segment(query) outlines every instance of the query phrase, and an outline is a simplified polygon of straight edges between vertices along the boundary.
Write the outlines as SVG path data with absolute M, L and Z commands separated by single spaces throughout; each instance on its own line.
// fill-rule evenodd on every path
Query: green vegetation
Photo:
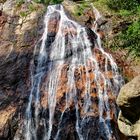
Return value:
M 135 21 L 132 25 L 129 26 L 127 30 L 121 32 L 123 33 L 119 36 L 120 38 L 121 43 L 122 41 L 122 45 L 119 47 L 122 47 L 128 49 L 129 53 L 130 53 L 134 56 L 136 57 L 140 57 L 140 19 L 139 21 Z
M 51 4 L 58 4 L 62 2 L 64 0 L 33 0 L 34 2 L 39 3 L 48 4 L 46 5 Z
M 58 4 L 62 2 L 64 0 L 31 0 L 36 3 L 41 3 L 46 5 L 51 4 Z M 17 6 L 20 7 L 24 2 L 25 4 L 25 0 L 16 0 Z
M 32 0 L 37 3 L 49 4 L 49 0 Z
M 85 10 L 85 8 L 89 7 L 89 4 L 87 3 L 80 3 L 82 4 L 78 4 L 75 8 L 75 16 L 81 16 L 82 15 L 84 10 Z
M 32 4 L 28 4 L 30 5 L 28 7 L 30 12 L 36 11 L 37 9 L 37 7 Z
M 133 13 L 131 11 L 127 10 L 123 10 L 125 9 L 119 11 L 120 16 L 125 17 L 129 16 Z
M 74 15 L 78 18 L 82 15 L 85 9 L 89 7 L 89 3 L 93 2 L 94 6 L 105 15 L 107 15 L 111 16 L 112 24 L 113 27 L 117 27 L 122 26 L 118 23 L 121 23 L 123 20 L 125 24 L 126 23 L 125 27 L 118 31 L 113 39 L 113 41 L 110 46 L 113 50 L 117 48 L 122 48 L 128 50 L 129 54 L 131 54 L 135 57 L 140 57 L 140 13 L 140 1 L 138 0 L 90 0 L 86 2 L 83 0 L 81 1 L 79 1 L 74 7 L 74 11 L 73 15 Z M 32 0 L 33 2 L 38 3 L 42 3 L 46 5 L 51 4 L 57 4 L 62 2 L 64 0 Z M 32 3 L 28 5 L 29 10 L 28 13 L 29 13 L 38 9 Z M 20 5 L 24 3 L 26 1 L 22 0 L 17 0 L 17 5 Z M 27 16 L 27 13 L 21 11 L 20 16 L 23 17 L 23 18 Z
M 111 9 L 116 10 L 123 10 L 121 9 L 126 10 L 131 10 L 136 8 L 139 4 L 139 0 L 106 0 L 107 2 L 107 4 Z
M 50 4 L 58 4 L 62 2 L 64 0 L 50 0 Z
M 140 1 L 138 0 L 93 0 L 92 1 L 95 7 L 105 15 L 109 15 L 111 17 L 112 25 L 113 28 L 118 29 L 117 33 L 114 33 L 114 36 L 110 43 L 108 41 L 106 42 L 105 43 L 106 46 L 111 48 L 113 50 L 119 49 L 123 49 L 127 50 L 128 54 L 134 57 L 140 58 Z M 123 24 L 123 25 L 121 24 L 122 22 Z
M 24 0 L 16 0 L 16 4 L 18 8 L 19 7 L 26 1 Z
M 128 20 L 132 22 L 126 29 L 122 30 L 120 34 L 116 37 L 117 40 L 115 41 L 119 44 L 117 45 L 120 49 L 121 48 L 128 50 L 128 54 L 133 56 L 134 57 L 140 57 L 140 5 L 137 0 L 118 0 L 118 3 L 115 3 L 114 4 L 115 0 L 112 0 L 112 3 L 115 5 L 120 7 L 118 9 L 113 7 L 112 8 L 110 4 L 109 7 L 115 10 L 117 10 L 116 13 L 121 16 L 122 19 L 127 21 Z
M 26 18 L 28 14 L 27 12 L 20 12 L 20 16 L 23 18 Z

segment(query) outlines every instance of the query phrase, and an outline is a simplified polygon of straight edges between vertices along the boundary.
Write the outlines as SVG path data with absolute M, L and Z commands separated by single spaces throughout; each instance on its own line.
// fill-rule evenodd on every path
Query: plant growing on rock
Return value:
M 90 6 L 89 5 L 85 3 L 81 3 L 83 4 L 79 4 L 75 9 L 75 15 L 77 16 L 81 16 L 86 8 Z
M 133 23 L 133 24 L 129 26 L 127 30 L 123 31 L 121 35 L 120 36 L 121 41 L 123 38 L 123 43 L 122 47 L 125 48 L 127 48 L 129 51 L 131 53 L 135 56 L 140 57 L 140 42 L 139 44 L 140 36 L 140 20 L 137 21 Z
M 22 11 L 24 12 L 20 12 L 20 17 L 25 18 L 27 17 L 28 13 L 25 11 L 26 12 Z
M 24 0 L 16 0 L 16 4 L 18 8 L 19 7 L 26 1 Z

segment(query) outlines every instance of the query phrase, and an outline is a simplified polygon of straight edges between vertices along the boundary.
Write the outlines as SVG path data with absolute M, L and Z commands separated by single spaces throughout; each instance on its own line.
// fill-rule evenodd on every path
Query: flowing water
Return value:
M 110 54 L 106 53 L 102 48 L 99 34 L 96 32 L 97 28 L 97 21 L 101 16 L 96 8 L 92 5 L 95 16 L 94 28 L 91 30 L 68 18 L 64 11 L 63 6 L 59 5 L 48 6 L 44 21 L 45 26 L 43 35 L 39 42 L 35 47 L 33 64 L 31 66 L 31 88 L 28 105 L 26 109 L 26 113 L 24 133 L 24 140 L 66 140 L 66 138 L 62 138 L 62 135 L 66 135 L 67 131 L 64 126 L 69 123 L 66 117 L 66 112 L 72 109 L 75 116 L 74 120 L 75 139 L 80 140 L 90 140 L 107 139 L 105 140 L 120 139 L 116 136 L 114 136 L 114 130 L 111 125 L 112 113 L 115 120 L 116 110 L 115 104 L 113 102 L 116 97 L 121 85 L 120 78 L 116 64 Z M 59 115 L 56 115 L 58 111 L 59 109 Z M 96 137 L 92 133 L 95 133 Z

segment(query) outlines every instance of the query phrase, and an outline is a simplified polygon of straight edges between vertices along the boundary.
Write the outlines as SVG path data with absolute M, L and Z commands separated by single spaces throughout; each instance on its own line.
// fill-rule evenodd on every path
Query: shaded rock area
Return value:
M 118 122 L 119 128 L 123 134 L 124 133 L 127 136 L 135 137 L 136 138 L 137 136 L 139 140 L 140 138 L 140 76 L 137 76 L 131 81 L 122 87 L 118 97 L 117 99 L 117 103 L 121 110 L 119 114 Z
M 27 95 L 28 93 L 28 87 L 30 83 L 29 79 L 30 75 L 29 73 L 30 69 L 30 62 L 32 58 L 34 46 L 35 44 L 42 34 L 43 24 L 43 12 L 44 6 L 40 4 L 31 3 L 18 5 L 16 0 L 9 0 L 1 2 L 0 17 L 0 140 L 8 140 L 13 139 L 17 128 L 19 119 L 24 110 L 24 106 L 25 106 L 28 99 Z M 30 10 L 29 6 L 31 6 L 35 9 Z M 35 8 L 39 8 L 36 12 Z

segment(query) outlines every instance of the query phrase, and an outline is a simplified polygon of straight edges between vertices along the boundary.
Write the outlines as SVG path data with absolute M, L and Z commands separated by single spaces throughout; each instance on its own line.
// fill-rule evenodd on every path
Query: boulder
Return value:
M 127 136 L 131 136 L 138 137 L 140 140 L 140 75 L 136 77 L 131 81 L 122 87 L 122 88 L 117 99 L 117 103 L 121 110 L 119 114 L 118 121 L 119 128 L 121 132 L 125 134 Z
M 6 1 L 3 5 L 3 12 L 4 12 L 8 15 L 12 16 L 14 13 L 16 2 L 15 0 L 6 0 Z

